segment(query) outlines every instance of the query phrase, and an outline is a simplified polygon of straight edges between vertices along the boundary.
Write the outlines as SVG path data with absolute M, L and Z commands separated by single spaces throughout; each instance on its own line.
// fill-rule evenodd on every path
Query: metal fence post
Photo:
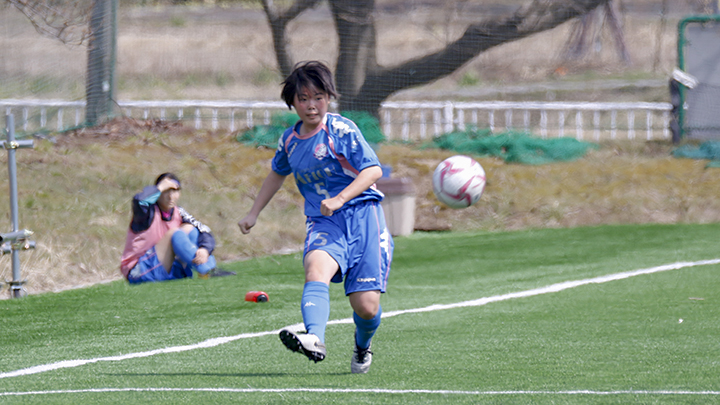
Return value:
M 34 243 L 26 240 L 33 232 L 19 229 L 17 176 L 15 150 L 19 148 L 33 148 L 33 140 L 25 141 L 16 141 L 14 130 L 14 118 L 12 114 L 8 114 L 6 118 L 7 141 L 2 143 L 3 148 L 8 151 L 8 169 L 9 179 L 12 232 L 5 234 L 0 234 L 0 253 L 5 254 L 6 252 L 11 254 L 13 280 L 9 282 L 12 298 L 18 298 L 23 297 L 27 294 L 23 287 L 25 281 L 21 281 L 19 251 L 34 248 Z
M 115 18 L 116 5 L 114 0 L 93 0 L 92 14 L 90 18 L 90 40 L 88 48 L 86 95 L 86 125 L 93 126 L 102 123 L 108 119 L 112 114 L 115 85 L 114 69 L 116 44 L 117 39 L 115 31 L 116 27 Z

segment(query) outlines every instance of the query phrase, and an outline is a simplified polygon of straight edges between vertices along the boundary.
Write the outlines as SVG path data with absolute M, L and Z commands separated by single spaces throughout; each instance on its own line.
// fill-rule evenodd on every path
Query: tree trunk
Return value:
M 339 39 L 339 48 L 335 78 L 337 89 L 340 94 L 339 102 L 341 111 L 352 109 L 351 105 L 346 105 L 345 100 L 352 100 L 351 96 L 356 94 L 364 82 L 367 73 L 376 70 L 376 45 L 374 12 L 375 0 L 345 0 L 343 1 L 331 1 L 330 5 Z M 350 97 L 342 97 L 345 93 Z
M 291 7 L 283 12 L 279 11 L 275 6 L 273 0 L 263 0 L 262 4 L 271 29 L 271 33 L 273 41 L 273 45 L 281 75 L 285 78 L 291 73 L 294 63 L 289 51 L 289 41 L 286 36 L 286 25 L 304 11 L 310 8 L 316 7 L 321 0 L 301 0 L 293 3 Z
M 616 48 L 624 64 L 629 65 L 630 63 L 630 56 L 625 43 L 622 24 L 617 7 L 616 1 L 610 0 L 605 5 L 605 17 L 610 29 L 616 45 Z

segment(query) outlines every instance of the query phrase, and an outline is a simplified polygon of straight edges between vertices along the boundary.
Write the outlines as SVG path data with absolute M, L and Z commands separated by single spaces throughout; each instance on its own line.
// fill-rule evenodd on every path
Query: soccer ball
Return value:
M 448 158 L 441 162 L 434 171 L 433 178 L 433 191 L 438 200 L 450 207 L 456 209 L 469 207 L 478 201 L 483 193 L 486 182 L 486 177 L 485 172 L 481 165 L 470 157 L 462 155 L 457 155 Z

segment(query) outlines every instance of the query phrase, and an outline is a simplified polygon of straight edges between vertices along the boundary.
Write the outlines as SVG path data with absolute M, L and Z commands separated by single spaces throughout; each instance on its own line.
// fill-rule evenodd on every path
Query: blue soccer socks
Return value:
M 312 281 L 305 283 L 301 303 L 301 310 L 307 333 L 316 335 L 323 344 L 325 341 L 325 332 L 330 313 L 329 286 L 322 282 Z
M 185 265 L 196 269 L 201 274 L 205 274 L 216 267 L 216 261 L 213 255 L 210 255 L 207 262 L 199 265 L 192 264 L 192 261 L 195 257 L 198 248 L 197 243 L 199 232 L 196 228 L 191 230 L 190 235 L 181 230 L 176 230 L 172 236 L 171 241 L 174 253 Z
M 376 315 L 371 319 L 367 320 L 360 317 L 357 313 L 353 313 L 353 317 L 356 328 L 356 343 L 359 348 L 366 349 L 370 346 L 370 342 L 381 322 L 382 307 L 380 306 Z

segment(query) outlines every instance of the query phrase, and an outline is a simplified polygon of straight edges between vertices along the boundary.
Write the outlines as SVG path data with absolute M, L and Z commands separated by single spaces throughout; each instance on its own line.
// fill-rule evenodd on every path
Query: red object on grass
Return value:
M 269 299 L 267 293 L 266 293 L 262 291 L 249 291 L 245 296 L 245 301 L 254 302 L 267 302 Z

